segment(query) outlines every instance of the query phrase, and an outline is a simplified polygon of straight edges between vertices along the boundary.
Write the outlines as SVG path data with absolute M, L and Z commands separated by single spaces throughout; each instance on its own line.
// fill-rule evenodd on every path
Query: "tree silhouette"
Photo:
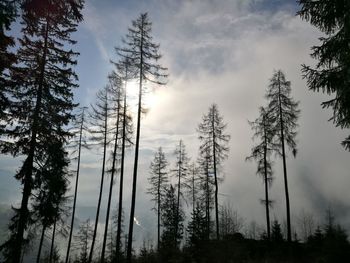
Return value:
M 291 85 L 290 81 L 287 81 L 284 74 L 280 69 L 274 73 L 269 85 L 266 96 L 269 104 L 267 109 L 273 121 L 274 130 L 276 131 L 274 138 L 275 142 L 276 143 L 281 145 L 281 149 L 276 152 L 282 157 L 283 161 L 284 182 L 285 190 L 287 221 L 287 238 L 288 242 L 291 242 L 291 232 L 290 211 L 290 207 L 286 163 L 285 142 L 290 149 L 291 149 L 294 156 L 297 154 L 295 138 L 296 136 L 297 121 L 300 111 L 298 108 L 299 103 L 294 101 L 291 96 Z
M 266 216 L 267 232 L 267 238 L 270 239 L 270 219 L 269 208 L 271 204 L 271 200 L 269 198 L 269 185 L 270 187 L 273 179 L 272 161 L 269 159 L 273 151 L 279 150 L 279 146 L 273 140 L 275 133 L 273 119 L 269 113 L 265 108 L 261 107 L 259 116 L 254 122 L 250 122 L 251 127 L 254 131 L 253 139 L 258 137 L 259 143 L 254 146 L 251 151 L 251 156 L 247 157 L 247 160 L 256 160 L 257 164 L 257 169 L 256 173 L 262 177 L 264 182 L 265 190 L 265 198 L 262 203 L 265 205 Z
M 176 167 L 173 171 L 177 181 L 177 201 L 176 212 L 179 217 L 180 211 L 180 206 L 181 208 L 180 199 L 182 195 L 183 197 L 183 191 L 182 193 L 181 189 L 186 187 L 186 181 L 188 180 L 189 170 L 189 159 L 187 156 L 186 148 L 182 140 L 180 140 L 179 143 L 176 148 L 175 152 L 174 152 L 176 156 Z M 180 222 L 179 219 L 178 222 Z
M 350 95 L 349 91 L 350 81 L 350 77 L 349 73 L 350 69 L 350 52 L 349 54 L 350 23 L 349 19 L 350 13 L 350 1 L 338 0 L 331 1 L 327 0 L 311 1 L 313 0 L 298 0 L 301 8 L 297 14 L 303 19 L 309 22 L 323 32 L 327 36 L 319 38 L 321 44 L 317 46 L 313 46 L 311 57 L 319 61 L 314 68 L 302 64 L 303 77 L 307 79 L 307 83 L 310 90 L 319 92 L 321 91 L 329 95 L 334 94 L 334 98 L 328 100 L 322 103 L 322 108 L 330 108 L 334 111 L 331 119 L 336 126 L 347 130 L 350 126 Z M 350 135 L 341 143 L 345 148 L 350 151 Z
M 212 158 L 214 178 L 215 193 L 214 194 L 215 208 L 216 230 L 217 239 L 220 239 L 219 227 L 219 223 L 218 192 L 218 177 L 217 166 L 221 164 L 223 160 L 227 158 L 228 147 L 227 146 L 230 136 L 224 133 L 224 131 L 227 125 L 223 122 L 223 118 L 220 115 L 216 104 L 212 104 L 209 109 L 208 114 L 203 116 L 202 121 L 198 127 L 199 139 L 201 142 L 200 151 L 205 152 L 210 151 L 210 158 Z
M 167 169 L 168 163 L 166 159 L 165 155 L 160 146 L 156 152 L 153 160 L 150 165 L 150 176 L 148 179 L 150 186 L 147 190 L 148 194 L 152 195 L 152 201 L 154 201 L 155 205 L 154 209 L 157 213 L 157 248 L 159 252 L 160 236 L 160 228 L 161 224 L 160 221 L 162 212 L 161 209 L 164 196 L 167 185 L 169 181 L 168 178 L 168 173 Z
M 75 213 L 77 196 L 79 181 L 80 168 L 81 150 L 82 147 L 87 148 L 89 148 L 86 141 L 85 137 L 83 136 L 83 132 L 87 130 L 85 117 L 85 113 L 86 107 L 82 107 L 76 116 L 73 128 L 75 130 L 74 137 L 78 137 L 77 141 L 73 140 L 71 141 L 69 146 L 74 149 L 73 150 L 73 155 L 77 150 L 77 164 L 76 177 L 74 193 L 73 205 L 72 210 L 70 230 L 67 249 L 65 262 L 68 263 L 72 237 L 74 225 Z
M 10 69 L 10 74 L 15 92 L 12 97 L 11 118 L 8 123 L 7 135 L 15 143 L 7 144 L 3 151 L 15 155 L 25 155 L 23 164 L 15 177 L 23 183 L 23 190 L 21 206 L 18 212 L 15 243 L 12 247 L 12 261 L 18 263 L 20 259 L 24 233 L 28 226 L 30 214 L 28 208 L 28 204 L 33 188 L 33 173 L 35 169 L 34 160 L 42 155 L 46 144 L 52 140 L 65 140 L 69 133 L 61 128 L 72 118 L 71 111 L 74 106 L 72 89 L 78 85 L 74 81 L 78 78 L 71 67 L 76 64 L 75 56 L 79 55 L 68 47 L 76 42 L 70 39 L 71 33 L 76 32 L 77 23 L 83 19 L 80 13 L 82 6 L 82 1 L 74 1 L 75 11 L 73 12 L 70 4 L 63 0 L 53 1 L 32 1 L 24 1 L 22 8 L 22 30 L 23 36 L 19 41 L 20 46 L 17 52 L 17 64 Z
M 89 219 L 84 222 L 80 224 L 78 233 L 75 237 L 74 247 L 80 251 L 79 256 L 79 262 L 82 263 L 86 263 L 88 262 L 89 252 L 89 245 L 93 235 L 93 227 Z
M 142 99 L 144 91 L 144 86 L 145 82 L 152 82 L 161 85 L 166 84 L 161 79 L 167 76 L 161 71 L 167 70 L 157 63 L 161 56 L 158 51 L 159 45 L 154 43 L 151 34 L 152 26 L 147 13 L 142 13 L 136 20 L 132 21 L 132 27 L 128 29 L 128 33 L 124 41 L 124 47 L 117 48 L 118 53 L 121 57 L 130 61 L 130 65 L 135 71 L 135 75 L 138 75 L 139 88 L 136 131 L 135 157 L 134 162 L 131 206 L 130 214 L 127 255 L 127 262 L 131 262 L 132 250 L 132 242 L 135 206 L 137 179 L 140 131 L 142 107 Z
M 109 87 L 105 86 L 104 88 L 97 92 L 97 100 L 95 106 L 91 106 L 90 120 L 92 127 L 91 125 L 90 131 L 93 135 L 92 140 L 98 145 L 102 147 L 103 154 L 101 175 L 99 196 L 97 205 L 95 222 L 94 223 L 94 231 L 89 256 L 89 263 L 91 263 L 94 251 L 95 242 L 99 217 L 102 196 L 104 181 L 105 174 L 106 156 L 107 147 L 110 142 L 108 137 L 109 131 L 109 127 L 108 122 L 110 115 L 112 109 L 109 103 Z

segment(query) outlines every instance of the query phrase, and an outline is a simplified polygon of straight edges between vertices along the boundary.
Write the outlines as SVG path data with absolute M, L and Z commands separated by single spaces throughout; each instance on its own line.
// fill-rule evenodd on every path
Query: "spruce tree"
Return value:
M 302 65 L 303 77 L 307 79 L 307 84 L 310 90 L 325 93 L 334 97 L 322 103 L 322 108 L 330 108 L 334 111 L 331 119 L 336 126 L 345 129 L 350 128 L 350 55 L 349 49 L 350 29 L 350 2 L 346 0 L 321 0 L 317 1 L 309 0 L 298 0 L 301 8 L 298 14 L 301 18 L 309 22 L 320 30 L 326 36 L 319 38 L 320 44 L 312 47 L 312 52 L 311 57 L 319 61 L 314 68 L 306 65 Z M 350 135 L 341 143 L 345 148 L 350 151 Z
M 74 246 L 78 249 L 79 253 L 79 262 L 82 263 L 87 263 L 88 261 L 89 253 L 89 249 L 90 243 L 92 239 L 93 233 L 93 227 L 89 219 L 84 222 L 80 224 L 78 233 L 75 236 L 75 241 L 76 239 Z
M 270 239 L 270 217 L 269 208 L 271 204 L 271 201 L 269 197 L 269 188 L 271 185 L 273 178 L 272 162 L 270 158 L 273 151 L 279 150 L 279 146 L 274 143 L 273 138 L 275 134 L 273 123 L 271 116 L 266 110 L 265 108 L 261 107 L 259 116 L 254 122 L 250 122 L 251 127 L 254 131 L 253 139 L 257 138 L 260 141 L 251 149 L 251 155 L 246 160 L 255 160 L 257 163 L 257 169 L 256 173 L 262 177 L 264 185 L 265 191 L 265 199 L 261 201 L 265 206 L 266 219 L 267 229 L 267 238 Z
M 71 38 L 71 34 L 76 31 L 77 23 L 83 19 L 80 13 L 83 1 L 68 1 L 59 0 L 54 2 L 47 0 L 42 1 L 33 0 L 22 3 L 22 38 L 18 40 L 20 45 L 17 54 L 17 64 L 13 66 L 9 72 L 14 92 L 11 93 L 11 103 L 10 116 L 6 133 L 13 143 L 5 145 L 4 152 L 11 153 L 15 156 L 20 155 L 24 156 L 24 162 L 15 177 L 23 183 L 23 191 L 20 209 L 17 210 L 11 228 L 15 239 L 11 248 L 10 257 L 11 262 L 19 262 L 24 239 L 24 234 L 30 221 L 29 200 L 34 187 L 33 176 L 36 169 L 34 161 L 45 153 L 45 146 L 51 141 L 65 141 L 70 133 L 62 128 L 68 123 L 72 117 L 71 111 L 74 106 L 72 88 L 77 87 L 76 81 L 77 77 L 73 70 L 78 53 L 71 50 L 69 46 L 76 43 Z
M 281 70 L 275 72 L 270 80 L 266 96 L 268 103 L 267 111 L 268 111 L 273 121 L 273 128 L 276 132 L 273 140 L 281 147 L 275 152 L 282 157 L 283 161 L 284 185 L 285 189 L 286 207 L 287 229 L 287 238 L 288 242 L 291 242 L 291 233 L 290 210 L 289 191 L 288 187 L 285 143 L 291 149 L 294 156 L 297 154 L 295 137 L 297 133 L 296 129 L 298 126 L 297 122 L 300 111 L 298 107 L 299 102 L 295 102 L 291 96 L 291 85 L 290 81 L 287 81 L 284 74 Z
M 168 169 L 167 171 L 168 163 L 164 153 L 161 147 L 159 147 L 157 152 L 155 153 L 154 158 L 150 165 L 150 176 L 148 179 L 150 186 L 147 190 L 148 194 L 152 195 L 152 200 L 156 206 L 153 208 L 157 214 L 157 248 L 159 252 L 160 236 L 160 229 L 161 223 L 160 221 L 162 212 L 161 209 L 164 199 L 165 192 L 168 182 L 169 182 L 168 177 Z
M 215 210 L 216 232 L 217 239 L 220 239 L 219 226 L 219 222 L 218 191 L 218 167 L 222 162 L 223 160 L 227 158 L 227 154 L 229 149 L 227 145 L 230 139 L 229 135 L 225 134 L 225 130 L 227 125 L 223 122 L 223 117 L 219 113 L 217 105 L 214 104 L 210 106 L 208 114 L 203 116 L 202 122 L 198 126 L 199 139 L 201 142 L 200 149 L 200 153 L 209 152 L 212 159 L 214 178 L 215 194 L 214 192 Z
M 135 156 L 134 162 L 133 177 L 132 190 L 131 207 L 129 225 L 127 256 L 127 262 L 131 263 L 132 249 L 133 231 L 135 208 L 137 181 L 139 146 L 140 141 L 141 119 L 143 97 L 145 90 L 145 83 L 148 82 L 154 83 L 158 85 L 165 85 L 164 81 L 162 81 L 166 76 L 164 72 L 166 69 L 161 66 L 157 61 L 162 57 L 159 53 L 159 45 L 154 43 L 151 34 L 152 28 L 152 24 L 148 17 L 148 13 L 142 13 L 136 20 L 132 21 L 132 26 L 128 29 L 128 33 L 124 41 L 124 47 L 117 48 L 118 54 L 124 59 L 128 59 L 132 68 L 133 68 L 138 81 L 139 86 L 136 131 Z

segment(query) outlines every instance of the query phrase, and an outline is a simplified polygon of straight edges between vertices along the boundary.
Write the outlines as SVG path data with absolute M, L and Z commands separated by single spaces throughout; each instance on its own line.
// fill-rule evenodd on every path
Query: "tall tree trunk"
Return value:
M 289 199 L 288 184 L 287 175 L 286 160 L 285 151 L 284 132 L 284 126 L 282 112 L 281 99 L 280 95 L 281 93 L 280 80 L 279 83 L 279 107 L 280 115 L 279 113 L 280 122 L 280 126 L 282 150 L 283 165 L 284 177 L 285 194 L 286 202 L 287 225 L 287 241 L 291 243 L 291 231 L 290 212 L 290 204 Z
M 158 201 L 157 218 L 157 250 L 159 253 L 160 237 L 160 219 L 161 199 L 160 186 L 161 182 L 160 178 L 161 174 L 161 169 L 160 165 L 161 165 L 159 162 L 158 169 L 158 193 L 157 191 Z
M 42 100 L 43 85 L 45 69 L 47 52 L 48 46 L 48 35 L 49 25 L 48 20 L 46 23 L 44 41 L 43 54 L 41 63 L 40 67 L 40 71 L 37 94 L 36 103 L 33 116 L 32 133 L 30 142 L 30 146 L 28 156 L 23 165 L 24 170 L 25 169 L 23 193 L 22 198 L 17 232 L 16 239 L 13 251 L 13 263 L 19 263 L 21 259 L 23 239 L 24 230 L 25 230 L 28 219 L 28 213 L 29 215 L 28 206 L 29 198 L 31 194 L 32 186 L 32 175 L 34 156 L 36 145 L 36 139 L 38 131 L 38 121 L 39 113 L 41 108 Z
M 127 107 L 126 102 L 126 93 L 127 73 L 128 69 L 126 67 L 126 75 L 125 73 L 126 78 L 124 90 L 124 94 L 123 105 L 124 105 L 123 112 L 123 125 L 122 144 L 121 165 L 120 175 L 119 196 L 118 208 L 117 229 L 116 251 L 116 256 L 117 260 L 120 260 L 120 256 L 121 250 L 120 252 L 121 244 L 121 226 L 122 214 L 123 192 L 123 188 L 124 166 L 125 155 L 126 129 L 126 111 Z
M 207 237 L 208 241 L 210 237 L 210 199 L 209 182 L 209 168 L 208 159 L 206 159 L 206 217 Z
M 107 147 L 107 118 L 108 120 L 107 112 L 107 108 L 106 110 L 104 122 L 105 127 L 104 136 L 104 143 L 102 167 L 101 179 L 100 184 L 100 189 L 98 203 L 97 207 L 96 216 L 93 235 L 92 242 L 90 250 L 88 263 L 91 263 L 93 255 L 95 242 L 97 231 L 99 216 L 101 202 L 103 189 L 104 180 L 105 170 L 106 149 Z
M 120 109 L 120 105 L 119 101 L 118 101 L 117 114 L 116 129 L 114 146 L 112 164 L 112 169 L 110 181 L 109 195 L 108 198 L 107 210 L 105 222 L 105 227 L 103 239 L 102 250 L 100 263 L 104 263 L 105 257 L 105 253 L 106 243 L 108 232 L 108 226 L 110 210 L 112 196 L 113 186 L 113 182 L 116 169 L 116 161 L 118 146 L 119 128 L 120 114 L 119 116 Z M 118 100 L 119 100 L 120 93 L 119 95 L 118 93 Z
M 179 156 L 178 173 L 178 190 L 177 197 L 176 212 L 176 216 L 175 233 L 176 238 L 178 234 L 179 214 L 180 203 L 181 185 L 181 177 L 182 165 L 181 167 L 182 159 L 182 142 L 180 139 L 180 149 Z M 175 243 L 176 245 L 176 242 Z
M 193 171 L 192 178 L 192 195 L 193 211 L 193 215 L 195 215 L 195 182 L 194 173 Z
M 40 261 L 41 252 L 44 238 L 46 227 L 47 226 L 43 226 L 40 240 L 38 253 L 37 256 L 36 262 L 39 263 Z
M 143 70 L 143 47 L 144 41 L 143 37 L 144 32 L 141 28 L 141 32 L 140 55 L 140 60 L 139 89 L 138 109 L 137 118 L 137 126 L 136 137 L 135 154 L 133 174 L 132 194 L 131 207 L 129 225 L 128 241 L 127 252 L 127 263 L 131 263 L 132 257 L 132 250 L 133 232 L 134 218 L 135 208 L 136 192 L 137 182 L 138 162 L 139 148 L 140 132 L 141 112 L 142 104 L 141 106 L 142 98 L 142 92 Z
M 221 239 L 220 238 L 219 227 L 219 220 L 218 201 L 218 185 L 217 176 L 216 157 L 216 144 L 215 129 L 214 116 L 214 112 L 213 110 L 212 117 L 212 121 L 213 139 L 212 137 L 213 143 L 213 159 L 214 171 L 215 189 L 215 197 L 214 195 L 215 201 L 215 212 L 216 224 L 216 228 L 217 240 Z
M 265 203 L 266 215 L 267 231 L 267 235 L 269 241 L 270 239 L 270 225 L 269 206 L 269 201 L 268 186 L 268 182 L 267 163 L 267 144 L 265 120 L 264 121 L 264 172 L 265 190 Z
M 57 217 L 54 222 L 52 237 L 51 247 L 50 250 L 49 263 L 53 263 L 52 262 L 54 251 L 54 247 L 55 235 L 56 229 Z
M 73 230 L 74 224 L 75 213 L 76 205 L 77 193 L 79 180 L 80 166 L 81 148 L 82 138 L 82 134 L 84 119 L 84 110 L 83 108 L 82 115 L 82 120 L 80 128 L 79 139 L 78 153 L 77 166 L 76 178 L 74 196 L 73 205 L 71 222 L 70 231 L 69 237 L 67 250 L 66 255 L 65 263 L 68 263 L 72 237 Z

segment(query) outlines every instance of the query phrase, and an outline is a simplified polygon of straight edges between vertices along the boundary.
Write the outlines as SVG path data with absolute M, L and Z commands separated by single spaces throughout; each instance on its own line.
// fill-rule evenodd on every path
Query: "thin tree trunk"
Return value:
M 135 154 L 133 174 L 132 194 L 131 207 L 129 225 L 128 241 L 127 252 L 127 263 L 131 263 L 132 257 L 132 247 L 133 235 L 134 215 L 135 211 L 136 189 L 137 183 L 138 161 L 139 149 L 140 131 L 141 113 L 142 91 L 143 69 L 143 35 L 143 31 L 141 28 L 141 32 L 140 55 L 140 61 L 139 90 L 138 110 L 137 117 L 137 126 L 136 137 Z M 142 26 L 143 28 L 143 23 Z
M 214 170 L 215 188 L 215 210 L 216 224 L 216 228 L 217 240 L 219 240 L 220 239 L 219 226 L 218 204 L 218 185 L 217 176 L 216 157 L 216 144 L 215 131 L 214 114 L 214 110 L 212 114 L 212 119 L 213 141 L 213 160 Z
M 285 151 L 284 132 L 284 126 L 282 114 L 281 98 L 280 96 L 281 92 L 280 81 L 279 82 L 279 98 L 280 124 L 281 125 L 280 130 L 281 134 L 282 152 L 283 164 L 284 178 L 285 194 L 286 200 L 286 204 L 287 224 L 287 241 L 291 243 L 291 231 L 290 212 L 290 204 L 289 199 L 288 184 L 287 175 L 286 160 Z
M 209 168 L 208 159 L 206 159 L 206 194 L 206 212 L 207 236 L 208 241 L 210 237 L 210 199 L 209 182 Z
M 265 203 L 266 215 L 267 231 L 267 235 L 269 241 L 270 239 L 270 224 L 269 207 L 269 203 L 268 184 L 267 165 L 267 143 L 266 132 L 265 119 L 264 122 L 264 172 L 265 190 Z
M 52 235 L 52 239 L 51 246 L 50 250 L 49 263 L 52 263 L 52 260 L 54 252 L 54 245 L 55 237 L 56 225 L 57 217 L 54 222 L 53 232 Z
M 105 222 L 105 227 L 103 239 L 102 250 L 100 263 L 104 263 L 105 257 L 105 251 L 106 243 L 108 232 L 108 226 L 110 210 L 111 202 L 113 187 L 113 182 L 116 169 L 116 160 L 118 147 L 119 127 L 120 115 L 119 117 L 120 108 L 120 104 L 119 97 L 120 99 L 120 94 L 118 94 L 117 118 L 116 129 L 114 146 L 112 164 L 112 169 L 110 181 L 109 195 L 108 197 L 107 212 Z
M 101 202 L 103 189 L 104 180 L 105 168 L 106 151 L 107 145 L 107 118 L 108 120 L 107 112 L 107 108 L 106 110 L 104 124 L 105 129 L 104 134 L 104 148 L 103 152 L 102 171 L 101 176 L 100 189 L 98 202 L 96 216 L 93 235 L 92 242 L 90 250 L 88 263 L 91 263 L 93 255 L 95 242 L 97 231 L 99 216 Z
M 36 262 L 39 263 L 40 261 L 41 252 L 44 238 L 46 227 L 47 226 L 43 226 L 40 240 L 38 253 L 37 256 Z
M 84 110 L 83 108 L 82 115 L 81 125 L 80 127 L 79 140 L 78 153 L 77 168 L 76 177 L 75 188 L 72 213 L 71 224 L 69 237 L 67 250 L 65 262 L 68 263 L 71 244 L 72 236 L 73 231 L 75 214 L 76 204 L 77 194 L 79 179 L 80 166 L 81 148 L 82 138 L 82 134 L 84 119 Z
M 177 196 L 176 213 L 176 217 L 175 232 L 175 236 L 179 235 L 178 234 L 179 215 L 180 199 L 181 189 L 180 191 L 181 183 L 181 177 L 182 165 L 181 167 L 182 159 L 182 143 L 180 139 L 180 148 L 179 157 L 178 174 L 178 192 Z
M 160 214 L 161 204 L 160 187 L 161 182 L 160 178 L 161 174 L 161 169 L 160 164 L 159 162 L 158 169 L 158 194 L 157 192 L 158 197 L 158 201 L 157 218 L 158 223 L 157 226 L 158 230 L 157 235 L 157 250 L 159 253 L 160 236 Z
M 119 261 L 119 254 L 121 253 L 120 249 L 121 245 L 121 225 L 122 213 L 123 193 L 123 185 L 124 169 L 125 151 L 126 131 L 126 111 L 127 107 L 126 102 L 126 84 L 127 82 L 125 81 L 124 93 L 124 97 L 123 106 L 124 104 L 123 113 L 123 124 L 122 145 L 121 166 L 120 175 L 119 196 L 118 211 L 117 226 L 117 230 L 116 251 L 116 257 Z M 125 76 L 127 81 L 127 73 L 128 69 L 126 67 L 126 72 Z
M 192 179 L 192 194 L 193 210 L 193 215 L 195 215 L 195 183 L 194 172 L 193 170 Z
M 38 87 L 36 102 L 33 118 L 32 133 L 30 142 L 30 146 L 28 156 L 23 165 L 25 169 L 23 193 L 22 198 L 17 232 L 16 239 L 13 251 L 13 263 L 19 263 L 21 259 L 21 255 L 23 239 L 24 230 L 25 230 L 28 218 L 28 203 L 32 188 L 32 175 L 34 156 L 36 145 L 36 139 L 38 131 L 38 121 L 39 113 L 41 108 L 44 76 L 46 61 L 49 24 L 47 20 L 46 24 L 44 41 L 43 54 L 40 72 Z

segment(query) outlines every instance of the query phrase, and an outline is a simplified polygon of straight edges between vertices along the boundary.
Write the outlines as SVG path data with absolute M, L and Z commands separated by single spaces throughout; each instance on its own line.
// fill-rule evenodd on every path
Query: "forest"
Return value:
M 157 35 L 160 31 L 151 15 L 158 12 L 144 10 L 116 25 L 123 34 L 119 39 L 114 39 L 113 50 L 107 52 L 105 63 L 110 70 L 102 73 L 98 64 L 88 63 L 95 73 L 103 76 L 106 84 L 92 92 L 81 85 L 80 80 L 85 78 L 80 67 L 80 56 L 98 54 L 98 50 L 84 50 L 81 46 L 84 39 L 81 25 L 87 17 L 99 12 L 91 8 L 93 0 L 0 0 L 0 175 L 1 191 L 15 193 L 18 198 L 8 203 L 0 199 L 0 263 L 51 262 L 78 263 L 107 262 L 350 262 L 349 227 L 339 222 L 333 206 L 325 206 L 320 197 L 317 202 L 323 214 L 322 218 L 308 210 L 296 211 L 294 204 L 295 190 L 293 180 L 296 169 L 291 169 L 298 161 L 300 145 L 298 138 L 302 124 L 312 126 L 312 120 L 300 121 L 304 112 L 303 103 L 296 98 L 294 88 L 309 90 L 307 96 L 322 94 L 322 101 L 314 115 L 326 111 L 332 115 L 323 122 L 332 124 L 331 131 L 339 130 L 347 134 L 336 146 L 349 157 L 350 144 L 350 0 L 308 0 L 286 1 L 297 11 L 289 13 L 294 22 L 313 27 L 321 37 L 313 39 L 315 44 L 302 51 L 308 53 L 312 64 L 297 57 L 299 67 L 296 72 L 305 83 L 304 87 L 296 87 L 283 68 L 269 68 L 270 76 L 264 76 L 265 82 L 259 84 L 260 93 L 255 106 L 253 120 L 247 115 L 242 117 L 249 128 L 250 148 L 236 152 L 243 138 L 230 132 L 241 124 L 226 117 L 227 107 L 216 101 L 217 97 L 209 95 L 211 102 L 205 106 L 200 118 L 190 120 L 194 125 L 188 137 L 181 129 L 186 124 L 170 116 L 156 124 L 180 129 L 167 135 L 145 130 L 145 124 L 151 116 L 168 112 L 157 112 L 151 108 L 161 89 L 163 98 L 172 92 L 169 86 L 178 73 Z M 250 179 L 257 182 L 258 196 L 263 196 L 252 209 L 259 214 L 260 221 L 241 216 L 237 207 L 240 200 L 225 197 L 230 186 L 235 182 L 231 177 L 240 175 L 230 161 L 231 154 L 253 168 Z M 173 110 L 192 117 L 194 113 L 183 103 L 163 111 Z M 147 151 L 144 133 L 157 137 Z M 7 189 L 4 176 L 15 179 L 17 185 Z M 208 20 L 194 20 L 209 27 L 215 17 Z M 324 151 L 330 164 L 338 157 Z M 89 205 L 88 216 L 81 216 L 83 205 Z M 185 78 L 186 92 L 191 93 L 191 81 Z M 221 71 L 222 65 L 209 57 L 214 64 L 215 70 Z M 87 25 L 102 32 L 95 20 Z M 325 135 L 314 126 L 313 137 Z M 255 191 L 243 184 L 241 191 L 247 193 Z M 190 41 L 198 36 L 191 31 L 186 37 Z M 261 5 L 273 9 L 268 0 L 262 0 Z M 350 210 L 349 203 L 345 204 L 342 213 L 347 214 Z M 314 184 L 305 185 L 306 191 L 312 192 Z M 141 215 L 145 209 L 149 209 L 146 221 Z M 193 67 L 194 63 L 182 64 L 179 68 Z M 249 101 L 239 98 L 242 108 Z M 327 136 L 320 138 L 328 147 Z M 327 170 L 329 178 L 337 171 Z M 191 103 L 195 108 L 201 97 Z M 223 60 L 229 59 L 229 54 L 222 54 Z M 16 167 L 6 168 L 15 160 Z M 115 6 L 126 6 L 117 0 Z M 165 4 L 161 3 L 159 7 L 161 13 Z M 211 52 L 201 47 L 201 53 Z M 96 76 L 89 76 L 92 84 Z M 131 1 L 136 7 L 140 2 Z M 273 209 L 278 206 L 281 214 Z M 87 173 L 94 177 L 93 183 Z M 300 33 L 300 43 L 304 35 Z

